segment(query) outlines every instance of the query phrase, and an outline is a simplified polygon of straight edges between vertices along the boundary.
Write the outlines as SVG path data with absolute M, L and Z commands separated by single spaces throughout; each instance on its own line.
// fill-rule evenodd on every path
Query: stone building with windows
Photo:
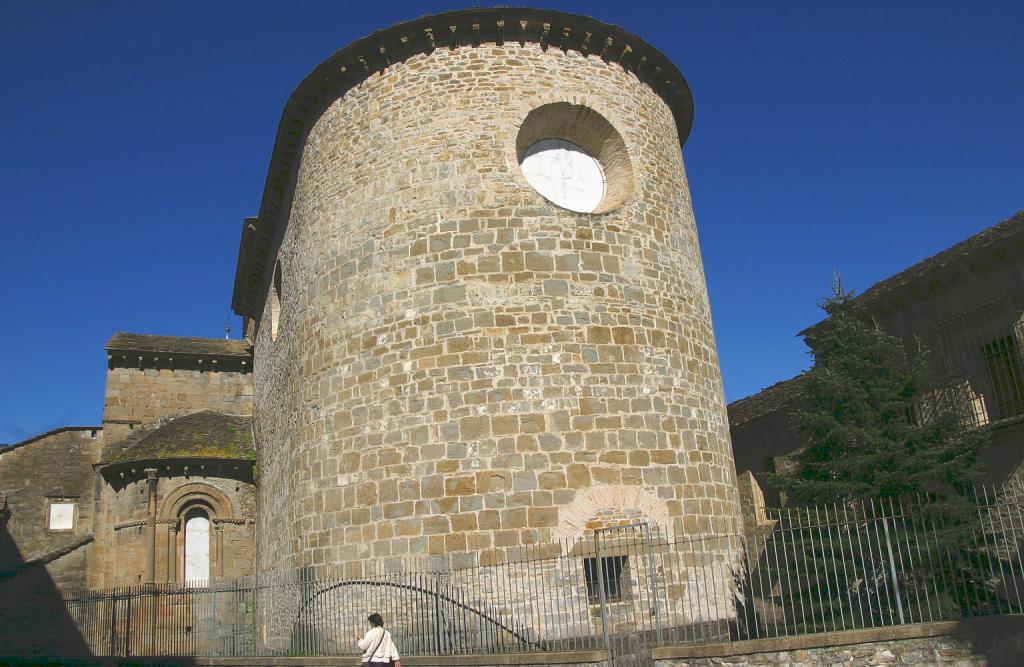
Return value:
M 108 365 L 102 426 L 58 429 L 0 449 L 0 511 L 4 525 L 0 537 L 0 589 L 54 585 L 65 592 L 151 583 L 207 581 L 214 577 L 233 577 L 252 573 L 255 502 L 253 471 L 251 353 L 245 341 L 169 337 L 118 333 L 107 344 Z
M 396 25 L 346 46 L 316 67 L 295 89 L 284 108 L 258 213 L 243 222 L 231 307 L 244 319 L 244 341 L 118 333 L 110 339 L 102 425 L 59 429 L 0 450 L 0 613 L 12 614 L 21 594 L 154 584 L 187 585 L 254 574 L 269 582 L 340 573 L 354 583 L 303 597 L 296 591 L 258 599 L 259 613 L 245 625 L 268 649 L 288 648 L 297 633 L 319 632 L 311 611 L 328 602 L 361 623 L 366 570 L 403 574 L 411 558 L 448 567 L 445 586 L 487 593 L 486 568 L 516 564 L 516 549 L 538 549 L 548 560 L 521 573 L 554 581 L 550 600 L 519 596 L 501 611 L 516 615 L 515 605 L 556 609 L 539 621 L 550 638 L 593 635 L 594 617 L 605 616 L 626 633 L 636 618 L 656 613 L 631 586 L 649 570 L 667 582 L 667 609 L 694 627 L 736 616 L 729 565 L 738 559 L 742 500 L 759 499 L 752 474 L 737 481 L 728 415 L 742 470 L 761 470 L 752 462 L 793 450 L 784 418 L 786 387 L 776 387 L 726 409 L 700 252 L 682 153 L 694 117 L 691 93 L 680 70 L 641 38 L 591 18 L 531 9 L 492 8 L 457 11 Z M 1022 219 L 1019 215 L 872 288 L 861 297 L 888 329 L 904 336 L 926 335 L 944 359 L 935 401 L 949 395 L 972 402 L 977 423 L 1009 435 L 1005 451 L 1019 461 L 1017 430 L 1023 408 L 1020 346 Z M 662 548 L 700 540 L 710 545 L 674 572 L 653 572 L 654 541 Z M 578 627 L 560 625 L 554 600 L 578 599 L 586 620 Z M 559 558 L 579 565 L 576 578 L 554 570 Z M 616 529 L 630 529 L 628 545 L 614 538 Z M 598 550 L 598 532 L 613 536 Z
M 738 494 L 705 279 L 682 154 L 694 113 L 686 78 L 657 49 L 622 29 L 590 18 L 534 9 L 492 8 L 450 12 L 397 25 L 352 43 L 320 64 L 293 92 L 284 109 L 258 214 L 244 221 L 232 305 L 244 319 L 245 342 L 118 334 L 111 339 L 103 427 L 48 435 L 0 452 L 0 493 L 6 494 L 14 568 L 67 569 L 69 585 L 92 588 L 287 572 L 357 571 L 367 563 L 399 569 L 408 557 L 436 557 L 461 568 L 502 563 L 512 548 L 541 545 L 578 556 L 589 577 L 578 593 L 592 599 L 596 568 L 612 568 L 616 587 L 641 563 L 618 551 L 596 563 L 591 537 L 596 529 L 642 524 L 646 540 L 734 536 L 740 527 Z M 62 456 L 76 458 L 67 483 L 45 491 L 18 481 L 39 475 L 36 461 L 63 447 Z M 704 605 L 708 621 L 729 613 L 725 599 Z M 273 623 L 291 623 L 295 615 L 285 608 L 264 610 Z M 693 573 L 682 573 L 677 589 L 699 596 Z M 736 556 L 725 548 L 708 557 L 718 563 Z
M 447 555 L 466 565 L 491 562 L 511 547 L 581 538 L 597 520 L 647 521 L 665 535 L 728 534 L 739 526 L 739 506 L 707 293 L 681 150 L 692 123 L 692 99 L 684 77 L 661 53 L 635 36 L 596 20 L 554 12 L 497 8 L 458 11 L 394 26 L 337 51 L 303 81 L 285 106 L 259 214 L 244 225 L 233 300 L 254 346 L 255 434 L 260 457 L 257 563 L 316 568 L 419 554 Z
M 929 350 L 935 386 L 929 397 L 920 404 L 921 418 L 927 419 L 928 412 L 952 401 L 969 407 L 974 426 L 990 429 L 991 443 L 983 452 L 983 482 L 1001 484 L 1012 476 L 1019 477 L 1024 456 L 1024 212 L 1019 213 L 865 290 L 857 299 L 887 332 L 914 346 L 919 339 Z M 793 391 L 800 381 L 799 375 L 729 405 L 729 419 L 737 469 L 742 478 L 748 472 L 763 487 L 769 505 L 779 501 L 777 494 L 764 483 L 763 473 L 774 465 L 774 461 L 804 446 L 802 440 L 790 429 L 789 416 L 794 404 Z M 810 346 L 819 323 L 801 332 Z

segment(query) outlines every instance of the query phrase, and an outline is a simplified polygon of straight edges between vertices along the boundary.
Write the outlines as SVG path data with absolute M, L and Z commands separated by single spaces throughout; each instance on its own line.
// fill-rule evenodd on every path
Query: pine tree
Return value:
M 971 427 L 962 406 L 950 405 L 928 411 L 928 418 L 921 418 L 923 402 L 933 401 L 927 351 L 919 345 L 909 351 L 901 340 L 886 333 L 838 283 L 834 295 L 820 305 L 829 316 L 812 341 L 816 361 L 796 393 L 798 409 L 791 415 L 794 428 L 809 444 L 796 456 L 794 465 L 773 476 L 773 483 L 802 503 L 840 502 L 872 498 L 893 498 L 926 491 L 948 497 L 962 495 L 979 473 L 978 454 L 984 440 L 983 433 Z
M 794 429 L 808 441 L 790 466 L 769 480 L 799 503 L 816 506 L 795 518 L 815 516 L 815 525 L 843 525 L 847 539 L 824 543 L 817 534 L 822 528 L 797 528 L 789 532 L 794 580 L 805 579 L 803 590 L 794 591 L 813 601 L 806 610 L 801 600 L 801 623 L 810 628 L 857 602 L 857 609 L 870 609 L 876 623 L 890 623 L 904 611 L 914 619 L 913 603 L 928 598 L 943 617 L 977 613 L 979 609 L 1001 609 L 1006 606 L 976 573 L 986 571 L 986 552 L 975 549 L 972 524 L 978 516 L 970 490 L 979 470 L 978 456 L 986 434 L 972 426 L 964 406 L 938 403 L 930 375 L 927 351 L 918 343 L 909 350 L 902 340 L 886 333 L 837 281 L 833 296 L 820 304 L 829 316 L 811 341 L 816 361 L 794 394 L 798 408 L 791 416 Z M 892 581 L 888 564 L 914 545 L 916 561 L 901 562 L 900 581 Z M 860 539 L 878 541 L 883 533 L 887 547 L 865 562 Z M 900 589 L 900 604 L 884 594 Z M 820 572 L 824 579 L 807 578 L 807 572 Z M 922 548 L 918 535 L 929 535 Z

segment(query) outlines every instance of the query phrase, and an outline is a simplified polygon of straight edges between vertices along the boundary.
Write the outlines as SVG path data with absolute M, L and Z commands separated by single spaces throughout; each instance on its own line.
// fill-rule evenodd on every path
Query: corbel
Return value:
M 592 37 L 592 32 L 586 32 L 583 40 L 580 46 L 580 52 L 585 56 L 589 56 L 590 41 Z
M 642 81 L 644 78 L 644 70 L 647 64 L 647 56 L 642 54 L 634 68 L 635 73 Z
M 604 43 L 600 58 L 607 63 L 610 59 L 608 53 L 614 43 L 614 39 L 611 37 L 607 37 Z
M 626 44 L 618 57 L 617 61 L 622 65 L 624 69 L 628 69 L 628 64 L 625 59 L 628 54 L 632 53 L 632 49 L 630 45 Z

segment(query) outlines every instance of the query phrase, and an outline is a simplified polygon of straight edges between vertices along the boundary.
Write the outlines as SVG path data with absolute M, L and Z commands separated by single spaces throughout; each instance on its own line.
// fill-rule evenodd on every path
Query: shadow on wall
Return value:
M 91 652 L 65 608 L 60 592 L 43 565 L 25 565 L 23 557 L 7 528 L 11 514 L 8 508 L 0 506 L 0 664 L 39 664 L 39 658 L 59 656 L 92 656 Z
M 953 634 L 955 638 L 970 642 L 973 654 L 985 658 L 989 667 L 1018 667 L 1024 664 L 1024 618 L 1017 616 L 995 616 L 961 621 Z

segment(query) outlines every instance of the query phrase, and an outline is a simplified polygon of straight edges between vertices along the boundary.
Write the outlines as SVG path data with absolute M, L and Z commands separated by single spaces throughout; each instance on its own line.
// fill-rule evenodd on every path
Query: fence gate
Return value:
M 610 651 L 614 667 L 646 667 L 654 665 L 650 647 L 661 642 L 664 596 L 658 582 L 658 565 L 656 552 L 661 545 L 656 544 L 649 523 L 635 523 L 627 525 L 596 529 L 593 534 L 593 545 L 584 555 L 584 570 L 588 599 L 600 615 L 600 624 L 604 645 Z

